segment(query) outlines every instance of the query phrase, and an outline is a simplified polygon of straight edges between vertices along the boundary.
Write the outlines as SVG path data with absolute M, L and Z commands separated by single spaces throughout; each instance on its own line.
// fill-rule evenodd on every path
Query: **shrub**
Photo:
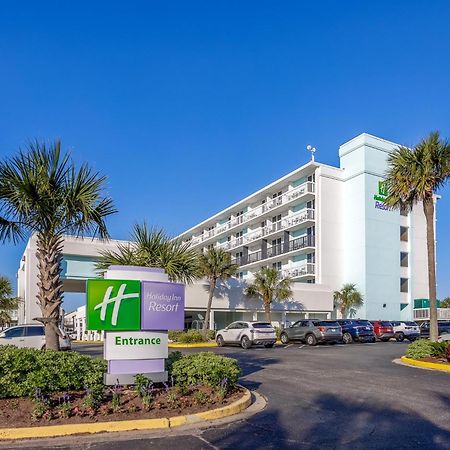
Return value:
M 97 391 L 101 385 L 103 389 L 103 375 L 106 370 L 106 361 L 96 359 L 73 352 L 44 351 L 27 348 L 19 348 L 12 346 L 0 346 L 0 398 L 33 396 L 38 388 L 43 393 L 51 393 L 59 391 L 76 390 L 82 389 L 87 387 Z
M 450 345 L 448 345 L 446 349 L 446 355 L 445 355 L 448 362 L 450 363 Z
M 432 342 L 428 340 L 424 339 L 419 339 L 409 344 L 406 352 L 406 356 L 410 358 L 417 359 L 431 356 L 435 353 L 435 349 Z
M 168 339 L 173 342 L 179 342 L 179 338 L 184 332 L 185 334 L 184 330 L 169 330 L 168 333 Z
M 191 329 L 179 335 L 178 342 L 183 343 L 197 343 L 204 342 L 203 334 L 199 331 Z
M 168 372 L 169 380 L 172 375 L 173 364 L 177 361 L 181 359 L 182 359 L 183 355 L 180 351 L 174 351 L 169 354 L 167 359 L 165 361 L 165 370 Z
M 215 330 L 208 330 L 207 336 L 209 340 L 215 340 L 216 332 Z
M 188 355 L 177 361 L 173 365 L 172 373 L 175 379 L 175 384 L 182 386 L 198 385 L 199 384 L 217 388 L 223 385 L 225 379 L 229 387 L 235 387 L 242 370 L 238 366 L 237 360 L 230 358 L 217 355 L 211 352 L 202 352 L 196 354 Z
M 433 350 L 432 356 L 443 357 L 445 357 L 447 348 L 450 344 L 449 343 L 444 341 L 444 342 L 432 342 Z

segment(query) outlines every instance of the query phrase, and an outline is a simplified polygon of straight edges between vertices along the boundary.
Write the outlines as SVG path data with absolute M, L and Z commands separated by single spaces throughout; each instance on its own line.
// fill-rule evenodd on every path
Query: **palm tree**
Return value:
M 447 297 L 442 300 L 441 299 L 440 306 L 442 308 L 450 308 L 450 297 Z
M 20 151 L 18 155 L 0 163 L 0 241 L 10 240 L 14 242 L 35 233 L 37 241 L 38 277 L 38 301 L 42 316 L 36 319 L 45 325 L 46 348 L 59 350 L 59 334 L 60 306 L 63 300 L 62 282 L 60 277 L 63 243 L 65 234 L 83 235 L 88 234 L 102 238 L 109 238 L 105 222 L 106 217 L 116 212 L 111 199 L 102 195 L 105 178 L 92 171 L 85 163 L 78 170 L 68 154 L 62 155 L 60 142 L 57 141 L 49 146 L 36 142 L 29 145 L 26 151 Z
M 364 302 L 362 294 L 357 290 L 356 285 L 351 283 L 348 283 L 343 285 L 342 289 L 339 291 L 335 291 L 333 295 L 334 301 L 336 306 L 338 306 L 340 311 L 343 319 L 349 313 L 362 306 Z
M 450 143 L 441 139 L 438 132 L 432 132 L 429 136 L 421 141 L 412 149 L 400 146 L 388 156 L 388 169 L 386 175 L 386 187 L 388 194 L 385 204 L 394 209 L 406 208 L 410 210 L 416 203 L 422 203 L 427 225 L 427 246 L 428 274 L 430 309 L 430 339 L 436 342 L 438 335 L 436 287 L 435 234 L 434 220 L 435 212 L 434 196 L 439 188 L 443 186 L 450 176 Z
M 20 300 L 18 297 L 12 297 L 13 292 L 10 280 L 0 275 L 0 325 L 2 327 L 11 322 L 11 318 L 10 313 L 18 307 Z
M 209 294 L 205 320 L 203 326 L 203 334 L 206 339 L 206 337 L 210 322 L 210 313 L 214 294 L 218 281 L 223 281 L 235 275 L 239 267 L 238 265 L 231 262 L 231 255 L 223 249 L 217 248 L 210 248 L 204 253 L 200 254 L 199 259 L 200 270 L 202 275 L 207 278 L 209 285 Z
M 134 225 L 131 237 L 131 243 L 125 244 L 119 244 L 117 251 L 105 251 L 101 252 L 101 256 L 96 266 L 98 270 L 103 271 L 107 270 L 110 265 L 128 265 L 163 268 L 166 272 L 170 280 L 176 282 L 191 283 L 200 276 L 198 253 L 190 248 L 189 244 L 177 239 L 171 239 L 163 230 L 154 228 L 149 229 L 145 223 Z
M 263 302 L 267 321 L 271 324 L 271 304 L 275 299 L 282 300 L 286 300 L 293 295 L 291 287 L 292 280 L 288 277 L 282 277 L 276 268 L 265 267 L 255 274 L 255 277 L 253 281 L 245 290 L 245 295 L 250 296 L 256 296 L 261 298 Z

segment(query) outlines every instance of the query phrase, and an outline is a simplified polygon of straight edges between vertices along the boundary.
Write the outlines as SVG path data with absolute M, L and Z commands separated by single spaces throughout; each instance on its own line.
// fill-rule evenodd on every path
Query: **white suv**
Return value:
M 262 344 L 267 348 L 273 347 L 276 341 L 276 332 L 272 325 L 267 322 L 258 322 L 238 321 L 232 323 L 224 329 L 217 331 L 216 336 L 217 345 L 220 347 L 226 344 L 237 344 L 242 346 L 242 348 L 247 349 L 254 345 Z
M 45 349 L 45 330 L 43 325 L 37 324 L 28 324 L 24 325 L 14 326 L 0 332 L 0 345 L 13 345 L 20 348 L 26 347 L 30 348 L 41 349 Z M 71 342 L 67 335 L 60 328 L 61 335 L 59 339 L 60 347 L 61 350 L 71 350 Z
M 411 342 L 415 340 L 420 337 L 420 329 L 416 322 L 408 321 L 391 321 L 394 331 L 394 337 L 398 342 L 402 342 L 406 338 Z

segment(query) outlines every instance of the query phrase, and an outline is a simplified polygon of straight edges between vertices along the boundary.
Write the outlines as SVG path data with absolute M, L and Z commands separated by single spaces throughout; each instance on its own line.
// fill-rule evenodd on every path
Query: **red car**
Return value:
M 389 321 L 385 321 L 377 320 L 375 321 L 371 321 L 372 325 L 373 325 L 374 331 L 376 338 L 384 342 L 386 342 L 390 340 L 390 339 L 394 337 L 394 330 L 392 325 Z

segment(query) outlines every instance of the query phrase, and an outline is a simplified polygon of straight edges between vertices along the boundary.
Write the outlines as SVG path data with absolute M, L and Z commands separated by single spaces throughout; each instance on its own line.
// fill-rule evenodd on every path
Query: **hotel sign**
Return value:
M 110 332 L 105 335 L 105 359 L 110 360 L 156 359 L 168 358 L 168 333 L 161 331 L 131 331 L 129 332 Z
M 385 181 L 378 181 L 378 193 L 374 195 L 375 204 L 375 208 L 385 210 L 389 210 L 388 206 L 385 203 L 388 193 L 387 185 Z

